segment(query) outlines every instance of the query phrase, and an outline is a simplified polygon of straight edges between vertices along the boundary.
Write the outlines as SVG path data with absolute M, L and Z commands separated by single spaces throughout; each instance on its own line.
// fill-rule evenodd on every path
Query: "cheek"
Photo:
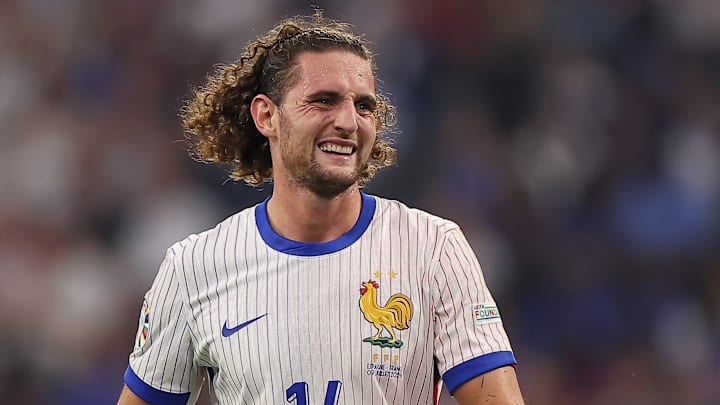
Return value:
M 373 136 L 368 138 L 365 142 L 364 148 L 365 156 L 368 157 L 371 153 L 377 138 L 374 134 Z
M 376 127 L 375 120 L 371 119 L 367 119 L 360 122 L 359 134 L 362 138 L 365 143 L 373 144 L 377 136 L 377 132 Z

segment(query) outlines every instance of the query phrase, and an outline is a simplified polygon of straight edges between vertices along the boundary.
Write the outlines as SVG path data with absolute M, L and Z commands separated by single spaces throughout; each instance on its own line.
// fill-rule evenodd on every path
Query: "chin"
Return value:
M 361 168 L 357 167 L 343 166 L 337 166 L 322 164 L 316 160 L 305 166 L 297 165 L 292 166 L 288 172 L 294 174 L 291 180 L 297 187 L 305 189 L 318 196 L 325 199 L 331 199 L 340 195 L 352 187 L 360 180 Z
M 322 198 L 327 199 L 332 199 L 342 194 L 355 185 L 356 181 L 333 181 L 331 182 L 319 182 L 315 183 L 309 188 L 313 193 Z
M 359 179 L 359 175 L 356 170 L 350 173 L 346 171 L 342 173 L 331 173 L 331 171 L 325 171 L 322 175 L 316 177 L 305 185 L 307 188 L 315 194 L 323 198 L 330 199 L 337 197 L 355 185 Z

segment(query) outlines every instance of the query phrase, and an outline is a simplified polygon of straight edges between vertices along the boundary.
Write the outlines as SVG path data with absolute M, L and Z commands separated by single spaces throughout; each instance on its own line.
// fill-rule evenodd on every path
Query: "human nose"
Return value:
M 335 127 L 338 131 L 349 134 L 357 131 L 358 127 L 357 112 L 353 101 L 348 100 L 340 103 L 337 106 L 335 117 Z

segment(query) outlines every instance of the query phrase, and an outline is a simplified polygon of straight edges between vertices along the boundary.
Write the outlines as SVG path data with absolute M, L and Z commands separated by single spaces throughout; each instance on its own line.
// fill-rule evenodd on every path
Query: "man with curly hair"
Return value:
M 395 126 L 393 105 L 377 90 L 374 61 L 366 42 L 346 24 L 327 19 L 318 12 L 312 18 L 289 18 L 250 44 L 236 62 L 219 67 L 187 102 L 181 115 L 194 157 L 202 161 L 230 165 L 232 178 L 256 185 L 272 180 L 273 195 L 261 204 L 242 210 L 206 232 L 194 234 L 170 247 L 153 284 L 145 295 L 134 349 L 130 356 L 119 404 L 195 404 L 205 377 L 213 404 L 426 404 L 438 401 L 438 385 L 442 380 L 460 404 L 523 404 L 514 367 L 516 363 L 495 302 L 486 285 L 478 262 L 457 224 L 360 190 L 380 169 L 394 163 L 397 152 L 384 137 Z

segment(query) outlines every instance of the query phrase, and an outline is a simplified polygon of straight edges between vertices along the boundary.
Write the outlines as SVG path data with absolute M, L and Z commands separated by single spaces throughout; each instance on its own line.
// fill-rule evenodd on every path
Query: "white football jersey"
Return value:
M 450 392 L 467 380 L 485 372 L 516 362 L 495 302 L 486 285 L 478 261 L 457 224 L 396 202 L 362 193 L 362 211 L 354 227 L 339 239 L 325 243 L 300 243 L 281 237 L 269 226 L 265 202 L 231 216 L 211 230 L 191 236 L 169 248 L 155 281 L 145 296 L 134 350 L 130 355 L 124 381 L 133 392 L 152 404 L 183 404 L 196 402 L 203 380 L 207 375 L 213 404 L 431 404 L 437 402 L 436 390 L 440 375 Z

